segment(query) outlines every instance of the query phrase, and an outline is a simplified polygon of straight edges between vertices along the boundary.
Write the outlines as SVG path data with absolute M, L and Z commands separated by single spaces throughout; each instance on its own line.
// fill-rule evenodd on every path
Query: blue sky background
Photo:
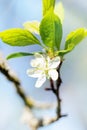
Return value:
M 41 130 L 73 130 L 87 130 L 87 39 L 85 39 L 82 43 L 77 46 L 71 53 L 66 55 L 64 63 L 61 69 L 61 74 L 63 82 L 63 83 L 60 90 L 62 101 L 62 112 L 64 113 L 68 113 L 68 117 L 64 118 L 63 118 L 57 122 L 49 126 L 38 129 Z M 22 27 L 23 23 L 27 21 L 37 20 L 40 21 L 42 16 L 41 9 L 41 0 L 0 0 L 0 31 L 6 29 L 18 27 Z M 23 102 L 22 101 L 18 95 L 17 95 L 15 90 L 11 83 L 8 82 L 2 74 L 0 74 L 0 130 L 29 130 L 28 126 L 25 125 L 21 123 L 20 119 L 23 112 L 24 106 Z M 43 88 L 50 84 L 48 82 L 44 84 L 42 88 L 38 89 L 34 88 L 35 80 L 31 78 L 30 78 L 26 75 L 26 71 L 30 66 L 29 67 L 29 62 L 32 57 L 28 57 L 24 58 L 14 59 L 8 61 L 8 62 L 12 69 L 16 71 L 17 74 L 20 78 L 22 82 L 23 87 L 27 95 L 28 95 L 32 96 L 35 100 L 43 102 L 50 102 L 50 103 L 55 101 L 55 99 L 54 95 L 50 92 L 45 92 Z M 65 18 L 63 26 L 63 32 L 62 49 L 64 46 L 64 41 L 67 34 L 75 29 L 80 27 L 84 27 L 87 28 L 87 4 L 86 0 L 81 0 L 77 1 L 73 0 L 62 0 L 65 10 Z M 0 41 L 0 49 L 4 54 L 4 56 L 6 56 L 12 52 L 21 51 L 31 52 L 34 51 L 40 50 L 42 49 L 38 46 L 19 48 L 20 47 L 12 47 L 8 45 L 4 44 Z M 54 111 L 47 111 L 42 114 L 46 115 L 54 115 Z M 43 113 L 37 110 L 37 115 L 39 115 Z

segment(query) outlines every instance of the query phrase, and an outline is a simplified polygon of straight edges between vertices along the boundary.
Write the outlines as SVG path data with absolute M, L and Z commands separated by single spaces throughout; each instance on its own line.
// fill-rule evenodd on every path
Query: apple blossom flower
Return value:
M 41 87 L 46 80 L 47 79 L 51 78 L 54 82 L 55 81 L 58 79 L 58 74 L 57 69 L 60 63 L 60 58 L 61 57 L 57 56 L 53 58 L 50 58 L 50 57 L 44 54 L 36 53 L 35 54 L 35 59 L 32 59 L 30 63 L 33 68 L 32 69 L 28 69 L 27 72 L 28 76 L 36 78 L 38 78 L 36 82 L 35 87 L 39 88 L 40 87 Z

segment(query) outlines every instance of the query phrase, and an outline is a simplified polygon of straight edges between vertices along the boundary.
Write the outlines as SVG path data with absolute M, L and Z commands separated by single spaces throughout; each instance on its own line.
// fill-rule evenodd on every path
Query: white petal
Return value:
M 46 67 L 46 62 L 43 58 L 39 58 L 37 59 L 38 67 L 43 69 L 44 68 Z
M 48 65 L 50 69 L 55 68 L 57 68 L 59 66 L 60 62 L 60 57 L 58 56 L 59 57 L 55 57 L 51 60 L 50 61 L 48 64 Z
M 46 64 L 46 60 L 44 56 L 38 53 L 35 53 L 35 57 L 36 59 L 32 61 L 31 62 L 32 68 L 34 66 L 40 68 L 45 68 Z M 33 63 L 32 64 L 32 62 L 33 62 Z
M 30 63 L 32 67 L 38 67 L 39 64 L 37 60 L 35 59 L 33 59 L 33 61 L 32 59 Z
M 36 54 L 35 52 L 35 56 L 34 54 L 35 58 L 43 58 L 43 55 L 37 52 Z
M 58 71 L 57 73 L 56 69 L 52 69 L 48 71 L 49 78 L 50 77 L 53 79 L 51 80 L 55 80 L 54 81 L 58 79 Z
M 36 82 L 35 87 L 39 88 L 40 87 L 41 87 L 46 80 L 46 75 L 42 75 L 41 78 L 40 76 Z
M 36 78 L 41 76 L 43 73 L 43 71 L 42 70 L 32 69 L 28 69 L 27 72 L 28 76 Z

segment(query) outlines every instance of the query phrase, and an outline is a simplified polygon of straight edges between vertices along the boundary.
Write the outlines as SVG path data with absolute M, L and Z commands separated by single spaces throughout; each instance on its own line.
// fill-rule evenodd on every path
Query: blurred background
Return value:
M 69 54 L 65 55 L 65 60 L 61 69 L 61 75 L 63 82 L 61 86 L 60 93 L 60 95 L 62 99 L 62 111 L 64 114 L 68 114 L 68 116 L 59 120 L 59 121 L 52 124 L 46 127 L 40 128 L 40 130 L 59 130 L 87 130 L 87 39 L 86 39 L 80 44 Z M 40 21 L 42 17 L 41 8 L 42 5 L 40 0 L 34 1 L 36 0 L 0 0 L 0 31 L 11 28 L 23 27 L 23 23 L 27 21 L 31 21 L 36 20 Z M 13 88 L 13 84 L 9 83 L 6 79 L 1 73 L 0 76 L 0 130 L 29 130 L 28 126 L 21 123 L 21 117 L 23 112 L 24 106 L 24 104 L 20 97 L 17 94 L 14 87 Z M 11 68 L 16 72 L 18 76 L 21 80 L 23 88 L 27 95 L 29 95 L 34 99 L 38 101 L 44 102 L 48 102 L 50 103 L 56 101 L 54 96 L 53 93 L 44 91 L 46 90 L 43 89 L 50 84 L 48 82 L 45 84 L 39 89 L 35 88 L 34 85 L 36 81 L 35 79 L 29 78 L 26 74 L 26 70 L 30 67 L 29 62 L 32 57 L 26 57 L 22 58 L 12 59 L 8 61 L 8 62 Z M 87 28 L 87 1 L 85 0 L 78 0 L 80 1 L 72 0 L 62 0 L 64 6 L 65 14 L 65 18 L 63 26 L 63 37 L 61 49 L 62 48 L 63 50 L 65 38 L 69 32 L 74 30 L 75 29 L 80 27 L 84 27 Z M 9 54 L 13 52 L 21 51 L 30 52 L 41 50 L 42 49 L 38 46 L 22 47 L 21 48 L 17 47 L 12 47 L 8 45 L 2 43 L 1 39 L 0 42 L 0 51 L 2 51 L 5 57 Z M 37 110 L 37 115 L 42 115 L 55 116 L 55 112 L 53 109 L 53 111 L 49 111 L 39 112 Z

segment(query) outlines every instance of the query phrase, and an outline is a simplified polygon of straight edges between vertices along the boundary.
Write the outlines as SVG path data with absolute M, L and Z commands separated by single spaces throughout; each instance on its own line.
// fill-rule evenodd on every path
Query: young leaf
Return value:
M 48 47 L 52 48 L 50 49 L 56 49 L 54 48 L 59 49 L 60 49 L 60 45 L 62 37 L 62 26 L 59 18 L 57 18 L 59 17 L 55 15 L 52 9 L 49 10 L 49 11 L 42 20 L 40 26 L 40 34 L 44 44 Z
M 58 14 L 59 19 L 60 18 L 62 24 L 64 20 L 64 8 L 62 2 L 60 2 L 56 4 L 55 7 L 54 11 L 57 16 Z
M 14 28 L 16 29 L 12 29 L 6 30 L 2 32 L 0 32 L 0 37 L 4 43 L 8 44 L 12 46 L 25 46 L 35 44 L 40 44 L 39 40 L 30 32 L 27 30 L 22 29 L 18 28 Z
M 37 21 L 33 21 L 31 22 L 25 22 L 23 25 L 25 29 L 31 31 L 29 32 L 33 33 L 39 34 L 39 27 L 40 23 Z
M 75 47 L 77 45 L 86 37 L 87 37 L 87 30 L 83 28 L 79 28 L 81 29 L 78 29 L 72 32 L 67 36 L 65 44 L 65 49 L 64 50 L 60 50 L 58 51 L 58 55 L 61 55 L 62 56 L 72 51 Z
M 87 30 L 83 28 L 79 28 L 81 29 L 78 29 L 72 32 L 67 36 L 65 46 L 65 50 L 69 50 L 72 51 L 76 45 L 80 43 L 87 35 Z
M 43 16 L 46 14 L 51 7 L 54 8 L 55 4 L 55 0 L 42 0 L 43 8 Z
M 13 53 L 7 56 L 7 59 L 16 58 L 26 56 L 30 56 L 35 54 L 32 53 L 20 52 L 16 52 L 18 53 Z

